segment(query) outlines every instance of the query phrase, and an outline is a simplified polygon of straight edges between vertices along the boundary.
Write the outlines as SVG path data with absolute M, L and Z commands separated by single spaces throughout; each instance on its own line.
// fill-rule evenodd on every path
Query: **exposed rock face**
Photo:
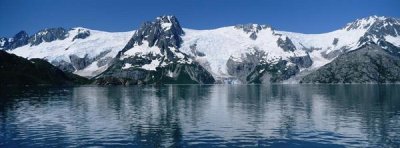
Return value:
M 394 55 L 389 51 L 399 51 L 399 47 L 388 47 L 388 49 L 384 49 L 377 45 L 373 43 L 369 43 L 364 45 L 360 48 L 356 50 L 340 56 L 330 63 L 322 67 L 316 71 L 304 77 L 301 82 L 304 83 L 385 83 L 400 82 L 400 59 L 398 55 Z
M 291 40 L 287 37 L 286 37 L 284 41 L 282 38 L 280 38 L 278 39 L 277 44 L 277 45 L 283 49 L 285 51 L 292 51 L 292 52 L 296 50 L 296 48 Z
M 65 29 L 60 27 L 58 28 L 50 28 L 42 30 L 35 34 L 29 38 L 29 42 L 31 45 L 32 46 L 37 45 L 43 42 L 50 42 L 56 40 L 62 40 L 66 38 L 68 34 L 68 31 Z
M 86 67 L 90 64 L 92 63 L 93 59 L 88 58 L 88 55 L 86 55 L 82 58 L 79 57 L 75 55 L 70 55 L 70 57 L 71 63 L 76 70 L 78 70 L 82 69 Z
M 306 68 L 310 67 L 313 63 L 313 62 L 310 56 L 307 53 L 307 56 L 292 57 L 290 58 L 290 62 L 291 62 L 297 65 L 298 66 L 300 67 L 298 68 Z
M 27 44 L 29 36 L 28 35 L 25 31 L 22 31 L 18 33 L 13 37 L 12 42 L 10 42 L 10 44 L 9 49 L 13 49 Z
M 69 62 L 63 61 L 54 61 L 50 63 L 57 67 L 63 71 L 70 72 L 74 72 L 76 70 L 74 66 Z
M 334 38 L 333 42 L 331 43 L 336 46 L 338 44 L 339 40 L 338 38 Z
M 335 58 L 338 57 L 338 56 L 343 54 L 347 52 L 349 49 L 349 48 L 345 46 L 341 48 L 341 49 L 328 52 L 322 52 L 321 54 L 325 59 L 329 59 L 330 60 Z
M 84 39 L 90 36 L 90 31 L 89 30 L 79 29 L 78 30 L 78 34 L 73 37 L 72 41 L 73 41 L 77 39 Z
M 368 29 L 367 33 L 369 34 L 380 38 L 388 35 L 393 36 L 395 37 L 399 35 L 400 27 L 400 22 L 398 19 L 392 18 L 380 17 L 374 16 L 370 16 L 372 17 L 365 18 L 363 19 L 374 20 L 372 23 L 365 25 L 360 25 L 363 23 L 359 23 L 359 27 L 363 27 L 364 29 Z M 355 27 L 357 26 L 353 26 L 353 28 Z M 358 21 L 354 22 L 357 23 Z
M 0 50 L 4 50 L 2 49 L 6 50 L 9 43 L 8 39 L 9 41 L 9 39 L 4 37 L 0 37 Z
M 183 35 L 184 33 L 176 17 L 174 16 L 161 16 L 163 17 L 159 17 L 153 22 L 147 22 L 143 23 L 139 30 L 137 30 L 131 39 L 121 52 L 123 52 L 134 47 L 135 44 L 139 45 L 143 45 L 143 41 L 147 41 L 148 42 L 148 46 L 151 47 L 156 46 L 160 48 L 161 52 L 165 52 L 164 50 L 168 49 L 170 47 L 179 48 L 182 42 L 180 35 Z
M 46 61 L 41 59 L 33 59 L 29 60 L 0 50 L 0 86 L 18 86 L 46 84 L 47 85 L 65 85 L 82 84 L 89 83 L 89 80 L 85 78 L 72 74 L 73 73 L 64 72 Z
M 18 33 L 13 37 L 8 39 L 3 37 L 4 38 L 0 38 L 0 49 L 6 50 L 10 50 L 23 46 L 30 44 L 32 46 L 37 45 L 43 42 L 50 42 L 56 40 L 61 40 L 65 39 L 68 35 L 68 31 L 63 28 L 48 28 L 50 29 L 45 29 L 40 31 L 32 36 L 29 36 L 25 31 L 21 31 Z
M 257 38 L 257 34 L 260 30 L 268 28 L 272 28 L 270 27 L 265 25 L 253 24 L 248 24 L 242 25 L 244 24 L 240 24 L 235 26 L 236 29 L 241 29 L 245 32 L 251 35 L 249 37 L 254 40 L 258 39 Z
M 191 52 L 194 56 L 203 57 L 205 56 L 205 54 L 197 50 L 197 44 L 194 44 L 190 46 Z
M 253 84 L 260 84 L 277 83 L 286 80 L 300 72 L 299 66 L 292 64 L 285 60 L 281 60 L 276 63 L 266 63 L 259 65 L 257 65 L 253 71 L 249 74 L 248 75 L 246 79 L 247 79 L 248 83 Z
M 399 20 L 395 18 L 382 17 L 374 16 L 370 16 L 370 17 L 359 19 L 354 22 L 351 23 L 346 26 L 346 30 L 362 29 L 366 29 L 366 33 L 360 38 L 358 42 L 360 46 L 366 43 L 373 42 L 377 40 L 384 40 L 386 36 L 390 36 L 395 37 L 399 36 L 400 28 L 400 20 Z
M 248 83 L 248 75 L 253 72 L 258 65 L 260 65 L 266 55 L 267 54 L 263 51 L 256 49 L 258 48 L 253 48 L 254 52 L 252 53 L 245 53 L 240 59 L 236 59 L 232 57 L 227 61 L 228 74 L 229 74 L 236 77 L 243 83 Z
M 264 83 L 273 83 L 280 82 L 286 80 L 300 72 L 300 68 L 306 68 L 312 66 L 312 61 L 309 55 L 305 56 L 295 57 L 291 57 L 289 61 L 280 59 L 278 62 L 271 62 L 266 60 L 268 55 L 264 52 L 254 47 L 253 52 L 244 54 L 240 59 L 237 59 L 232 57 L 228 60 L 227 65 L 229 74 L 236 77 L 243 83 L 257 84 Z
M 8 39 L 3 37 L 4 38 L 0 38 L 0 44 L 0 48 L 2 48 L 4 50 L 9 50 L 26 45 L 27 44 L 28 44 L 29 35 L 24 31 L 21 31 L 18 33 L 13 37 Z
M 152 84 L 211 84 L 215 81 L 213 77 L 202 67 L 198 64 L 169 64 L 168 66 L 156 68 L 156 71 L 151 71 L 137 68 L 133 68 L 128 70 L 120 69 L 122 70 L 116 69 L 108 70 L 101 75 L 101 76 L 97 78 L 95 83 L 101 85 L 129 85 Z
M 384 40 L 378 40 L 378 41 L 377 45 L 379 46 L 392 55 L 399 57 L 400 57 L 400 48 Z
M 96 78 L 96 83 L 102 85 L 107 85 L 116 84 L 120 85 L 143 84 L 161 84 L 176 83 L 201 84 L 214 83 L 214 79 L 211 74 L 187 55 L 178 50 L 181 45 L 182 41 L 181 37 L 184 33 L 177 19 L 173 16 L 163 16 L 158 18 L 154 21 L 144 23 L 135 33 L 126 46 L 119 52 L 112 65 L 106 71 Z
M 109 50 L 101 53 L 100 54 L 93 58 L 89 57 L 89 56 L 87 53 L 84 57 L 80 57 L 75 55 L 70 55 L 69 58 L 70 62 L 62 61 L 50 61 L 51 63 L 59 68 L 64 71 L 70 72 L 74 72 L 78 70 L 81 70 L 87 67 L 95 61 L 99 61 L 97 63 L 98 68 L 99 67 L 103 66 L 109 63 L 112 59 L 111 57 L 109 58 L 101 59 L 105 56 L 111 51 Z

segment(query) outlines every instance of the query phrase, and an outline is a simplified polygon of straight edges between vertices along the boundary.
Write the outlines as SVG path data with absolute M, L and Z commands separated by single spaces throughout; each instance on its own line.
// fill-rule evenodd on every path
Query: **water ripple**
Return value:
M 47 87 L 15 89 L 6 94 L 1 94 L 0 115 L 0 147 L 268 147 L 400 147 L 400 85 L 268 85 L 168 85 L 161 86 L 107 87 L 98 87 L 90 86 L 61 88 Z

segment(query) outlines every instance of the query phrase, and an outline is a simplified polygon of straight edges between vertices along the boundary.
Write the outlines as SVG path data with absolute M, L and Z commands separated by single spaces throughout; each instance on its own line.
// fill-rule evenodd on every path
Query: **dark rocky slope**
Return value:
M 399 54 L 400 50 L 398 47 L 394 46 L 387 42 L 383 41 L 379 41 L 378 45 L 374 43 L 369 43 L 362 46 L 358 49 L 342 55 L 337 58 L 330 63 L 324 66 L 312 73 L 306 76 L 302 79 L 301 83 L 391 83 L 400 82 L 400 59 Z
M 65 85 L 84 84 L 89 83 L 89 80 L 83 77 L 78 76 L 71 73 L 65 72 L 57 68 L 46 61 L 41 59 L 34 59 L 28 60 L 24 58 L 16 56 L 17 55 L 7 53 L 7 52 L 0 50 L 0 86 L 13 86 L 36 85 Z

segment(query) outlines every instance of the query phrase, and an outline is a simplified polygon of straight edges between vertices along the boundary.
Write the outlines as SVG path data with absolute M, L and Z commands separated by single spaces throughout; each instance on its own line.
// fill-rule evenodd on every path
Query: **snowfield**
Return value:
M 266 57 L 269 62 L 277 62 L 280 58 L 285 59 L 297 55 L 297 56 L 306 55 L 306 52 L 302 50 L 297 50 L 293 52 L 285 52 L 282 48 L 278 47 L 277 42 L 278 38 L 285 38 L 284 36 L 278 35 L 270 28 L 260 30 L 257 34 L 257 39 L 254 40 L 249 37 L 251 33 L 247 33 L 240 29 L 235 28 L 233 25 L 229 27 L 225 27 L 212 30 L 200 30 L 184 29 L 185 33 L 182 37 L 184 42 L 180 50 L 185 53 L 191 55 L 195 56 L 192 51 L 191 46 L 196 44 L 196 50 L 206 55 L 202 57 L 197 56 L 196 59 L 200 61 L 200 63 L 208 63 L 211 69 L 211 73 L 216 77 L 229 76 L 227 70 L 226 63 L 231 56 L 233 60 L 234 59 L 240 61 L 243 54 L 254 52 L 254 48 L 258 48 L 258 49 L 266 52 L 268 56 Z
M 94 58 L 102 53 L 109 52 L 101 59 L 110 58 L 114 58 L 117 54 L 126 44 L 129 40 L 132 35 L 133 35 L 134 31 L 124 32 L 115 32 L 115 33 L 93 30 L 88 29 L 80 27 L 71 29 L 67 38 L 63 40 L 58 40 L 50 42 L 44 42 L 40 44 L 35 46 L 31 46 L 30 44 L 20 47 L 10 51 L 12 53 L 29 59 L 34 58 L 40 58 L 48 60 L 50 62 L 57 62 L 61 61 L 70 62 L 70 56 L 75 55 L 80 58 L 84 58 L 86 56 L 90 58 Z M 83 76 L 91 77 L 101 73 L 109 66 L 105 65 L 107 66 L 98 67 L 96 61 L 91 64 L 84 69 L 73 72 L 76 74 Z M 76 39 L 73 41 L 74 36 L 77 35 L 79 30 L 89 30 L 91 35 L 84 39 Z

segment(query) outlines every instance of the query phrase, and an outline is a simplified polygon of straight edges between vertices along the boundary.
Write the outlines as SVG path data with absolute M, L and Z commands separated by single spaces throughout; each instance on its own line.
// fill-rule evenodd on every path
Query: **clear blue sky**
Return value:
M 320 33 L 334 30 L 340 28 L 349 22 L 359 18 L 374 15 L 382 15 L 400 18 L 400 0 L 139 0 L 26 0 L 0 0 L 0 36 L 4 36 L 11 37 L 20 30 L 24 30 L 32 34 L 44 28 L 55 27 L 63 27 L 68 28 L 80 26 L 98 30 L 111 31 L 127 31 L 135 29 L 143 22 L 147 20 L 152 20 L 157 16 L 166 14 L 177 16 L 181 24 L 185 28 L 202 29 L 208 29 L 244 23 L 249 23 L 268 24 L 278 29 L 282 30 L 307 33 Z

